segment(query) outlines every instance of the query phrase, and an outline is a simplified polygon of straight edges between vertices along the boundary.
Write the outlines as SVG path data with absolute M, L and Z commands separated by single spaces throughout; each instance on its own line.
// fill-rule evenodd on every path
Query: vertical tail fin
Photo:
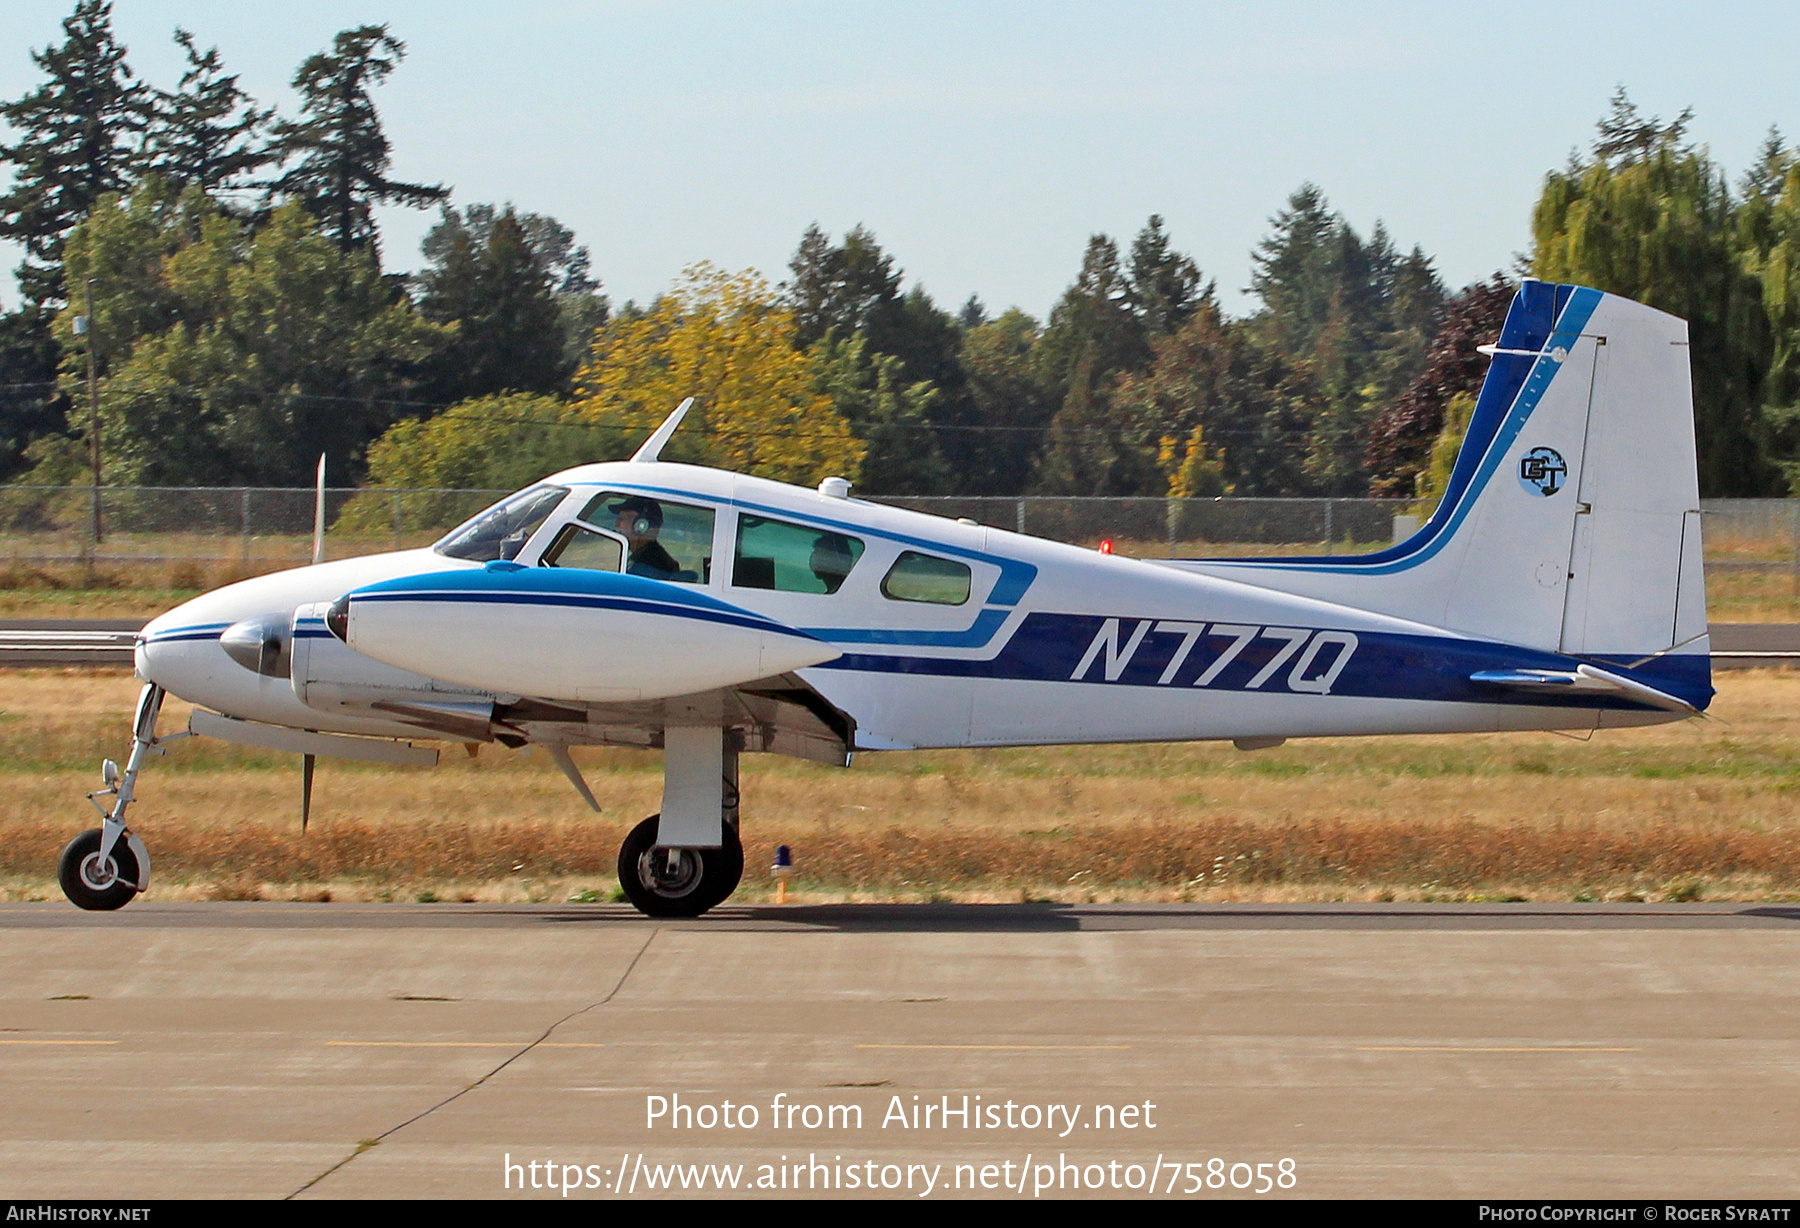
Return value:
M 1526 281 L 1513 302 L 1443 500 L 1420 532 L 1391 549 L 1354 559 L 1270 560 L 1193 564 L 1214 574 L 1400 616 L 1470 635 L 1619 664 L 1637 663 L 1703 705 L 1710 688 L 1688 340 L 1685 322 L 1639 303 L 1587 288 Z

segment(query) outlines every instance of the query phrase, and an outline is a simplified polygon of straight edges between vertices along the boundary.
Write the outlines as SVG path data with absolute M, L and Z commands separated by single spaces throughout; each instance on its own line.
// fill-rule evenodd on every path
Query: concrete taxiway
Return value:
M 59 905 L 0 905 L 0 1197 L 562 1197 L 543 1177 L 581 1197 L 688 1195 L 755 1194 L 757 1179 L 784 1181 L 771 1192 L 922 1197 L 963 1197 L 1145 1195 L 1150 1180 L 1182 1197 L 1245 1196 L 1293 1171 L 1294 1183 L 1267 1196 L 1789 1197 L 1800 1183 L 1793 1140 L 1800 1075 L 1800 907 L 1733 905 L 735 907 L 689 923 L 650 922 L 619 906 L 138 904 L 105 916 Z M 706 1117 L 672 1125 L 676 1099 Z

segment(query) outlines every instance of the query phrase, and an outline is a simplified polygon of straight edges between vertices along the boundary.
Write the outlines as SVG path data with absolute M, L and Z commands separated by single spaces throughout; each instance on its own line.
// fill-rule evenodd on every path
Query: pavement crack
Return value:
M 284 1202 L 295 1199 L 360 1156 L 409 1126 L 429 1116 L 491 1080 L 512 1064 L 546 1042 L 562 1025 L 592 1010 L 610 1003 L 625 984 L 662 929 L 654 928 L 624 969 L 611 989 L 601 998 L 577 1009 L 554 1021 L 538 1036 L 524 1045 L 475 1081 L 464 1086 L 443 1099 L 371 1138 L 360 1140 L 354 1149 L 337 1162 L 283 1198 Z

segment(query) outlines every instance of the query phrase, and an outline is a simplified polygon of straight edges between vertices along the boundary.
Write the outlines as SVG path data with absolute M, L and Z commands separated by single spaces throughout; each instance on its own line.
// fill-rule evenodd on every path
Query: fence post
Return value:
M 1333 554 L 1334 531 L 1333 516 L 1333 500 L 1328 497 L 1324 500 L 1325 526 L 1325 552 L 1327 556 Z
M 247 486 L 241 489 L 241 568 L 248 572 L 250 559 L 251 519 L 251 488 Z
M 1165 513 L 1168 557 L 1175 557 L 1177 538 L 1177 523 L 1179 515 L 1179 502 L 1175 497 L 1171 496 L 1166 499 L 1166 509 Z
M 1016 531 L 1022 535 L 1026 533 L 1026 507 L 1025 498 L 1021 496 L 1016 500 Z
M 394 542 L 394 549 L 397 551 L 401 549 L 402 539 L 402 526 L 401 493 L 398 489 L 393 492 L 392 515 Z

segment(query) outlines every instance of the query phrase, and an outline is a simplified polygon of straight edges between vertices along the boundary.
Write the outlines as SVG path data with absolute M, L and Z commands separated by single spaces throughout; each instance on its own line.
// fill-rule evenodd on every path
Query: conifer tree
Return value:
M 842 338 L 858 332 L 870 332 L 876 350 L 889 353 L 902 309 L 901 273 L 894 268 L 893 258 L 882 250 L 874 235 L 860 224 L 845 234 L 842 244 L 834 245 L 816 223 L 809 225 L 789 266 L 793 278 L 783 286 L 783 302 L 796 318 L 795 346 L 805 350 L 834 330 Z
M 1203 287 L 1200 272 L 1190 257 L 1173 250 L 1161 216 L 1153 214 L 1132 244 L 1129 280 L 1129 301 L 1148 337 L 1154 339 L 1173 333 L 1183 325 L 1204 298 L 1212 293 L 1211 284 Z
M 1366 242 L 1329 205 L 1317 186 L 1304 183 L 1271 220 L 1273 230 L 1253 255 L 1252 291 L 1260 297 L 1264 308 L 1244 323 L 1250 342 L 1278 351 L 1312 387 L 1313 416 L 1304 444 L 1307 493 L 1342 495 L 1366 494 L 1368 476 L 1363 464 L 1371 418 L 1390 407 L 1420 371 L 1446 294 L 1428 258 L 1416 247 L 1403 256 L 1379 221 Z
M 111 6 L 106 0 L 79 0 L 73 14 L 62 22 L 66 41 L 31 54 L 49 80 L 17 101 L 0 104 L 0 115 L 17 136 L 13 143 L 0 145 L 0 157 L 14 168 L 12 189 L 0 197 L 0 236 L 21 242 L 28 256 L 18 271 L 21 289 L 28 302 L 41 303 L 64 298 L 61 263 L 65 238 L 105 194 L 127 192 L 141 162 L 141 138 L 149 121 L 149 90 L 134 78 L 110 26 Z
M 1076 282 L 1059 299 L 1037 352 L 1043 381 L 1056 390 L 1060 404 L 1034 466 L 1032 488 L 1036 493 L 1072 495 L 1123 495 L 1160 492 L 1153 461 L 1132 443 L 1113 414 L 1108 396 L 1118 374 L 1140 369 L 1149 362 L 1150 351 L 1144 328 L 1132 306 L 1130 283 L 1121 266 L 1117 244 L 1105 234 L 1091 235 Z
M 211 195 L 256 187 L 250 179 L 276 156 L 267 139 L 267 127 L 275 111 L 261 108 L 238 85 L 237 75 L 226 75 L 216 46 L 201 54 L 191 33 L 178 27 L 174 37 L 185 53 L 187 66 L 174 92 L 157 92 L 154 118 L 149 130 L 148 169 L 163 176 L 177 196 L 190 183 Z
M 1077 278 L 1054 307 L 1038 351 L 1046 375 L 1064 396 L 1082 382 L 1090 389 L 1106 381 L 1115 372 L 1140 368 L 1150 355 L 1143 327 L 1133 309 L 1131 284 L 1122 268 L 1117 243 L 1102 233 L 1090 237 Z
M 1738 186 L 1739 197 L 1746 202 L 1758 197 L 1767 198 L 1777 195 L 1782 189 L 1789 170 L 1795 163 L 1795 154 L 1787 145 L 1778 127 L 1772 124 L 1765 134 L 1756 160 L 1740 179 Z
M 564 392 L 573 371 L 551 275 L 516 213 L 509 207 L 496 218 L 476 212 L 474 228 L 449 209 L 423 245 L 436 261 L 418 276 L 420 313 L 427 321 L 457 324 L 456 340 L 427 364 L 425 397 L 446 403 L 507 392 Z
M 1226 321 L 1214 295 L 1199 300 L 1186 325 L 1157 343 L 1156 363 L 1145 372 L 1125 377 L 1113 395 L 1117 409 L 1129 420 L 1146 450 L 1154 449 L 1167 493 L 1180 496 L 1228 493 L 1249 496 L 1283 496 L 1307 492 L 1310 481 L 1303 468 L 1307 430 L 1320 411 L 1311 381 L 1277 349 L 1259 343 L 1243 322 Z
M 973 412 L 971 423 L 981 429 L 962 433 L 964 443 L 955 480 L 957 490 L 974 495 L 1018 495 L 1027 489 L 1033 460 L 1059 403 L 1045 384 L 1033 353 L 1039 338 L 1039 322 L 1016 308 L 964 332 L 961 356 Z
M 0 316 L 0 478 L 9 478 L 27 463 L 26 449 L 36 438 L 57 437 L 66 427 L 73 404 L 55 385 L 61 351 L 51 331 L 49 308 L 28 303 L 13 312 Z
M 1340 219 L 1331 211 L 1323 193 L 1317 186 L 1307 182 L 1290 195 L 1286 206 L 1270 219 L 1273 232 L 1259 243 L 1251 258 L 1253 268 L 1249 290 L 1262 301 L 1271 341 L 1292 354 L 1304 353 L 1310 347 L 1327 320 L 1341 280 L 1334 265 L 1341 263 L 1347 244 Z
M 1629 97 L 1626 89 L 1621 83 L 1610 97 L 1608 114 L 1599 121 L 1592 151 L 1594 161 L 1616 170 L 1646 161 L 1663 148 L 1680 146 L 1693 116 L 1692 108 L 1685 108 L 1670 124 L 1664 125 L 1659 117 L 1643 115 Z
M 907 430 L 886 429 L 881 440 L 872 439 L 865 468 L 894 489 L 902 474 L 915 484 L 906 494 L 957 493 L 961 488 L 957 476 L 972 467 L 970 452 L 982 446 L 976 434 L 960 429 L 974 424 L 975 415 L 960 360 L 963 328 L 918 285 L 901 293 L 903 275 L 866 226 L 856 226 L 837 245 L 815 224 L 807 229 L 789 266 L 792 277 L 783 287 L 783 302 L 796 318 L 795 345 L 810 351 L 828 341 L 840 346 L 861 338 L 871 379 L 891 378 L 896 388 L 927 387 L 932 394 L 916 400 L 916 418 Z M 837 407 L 859 432 L 872 420 L 859 407 L 866 398 L 858 394 Z M 854 384 L 834 376 L 827 386 L 847 390 Z M 837 372 L 842 356 L 827 359 L 826 370 Z M 884 356 L 898 360 L 889 374 L 879 360 Z
M 341 31 L 329 51 L 310 56 L 298 70 L 292 84 L 301 96 L 302 120 L 277 122 L 275 149 L 284 162 L 294 163 L 272 186 L 272 192 L 302 201 L 343 252 L 374 246 L 377 235 L 371 208 L 378 203 L 425 207 L 449 195 L 442 185 L 411 184 L 389 179 L 390 147 L 380 123 L 370 91 L 388 79 L 405 55 L 405 47 L 382 24 Z
M 509 204 L 504 211 L 512 213 L 534 258 L 548 276 L 563 339 L 563 364 L 571 373 L 586 361 L 597 331 L 606 324 L 612 309 L 600 282 L 592 277 L 591 254 L 586 246 L 577 244 L 574 232 L 552 216 L 516 211 Z M 422 253 L 433 266 L 442 262 L 452 246 L 463 243 L 485 251 L 502 211 L 490 203 L 472 203 L 459 212 L 446 206 L 442 220 L 427 233 L 421 245 Z M 426 275 L 420 275 L 421 290 Z

